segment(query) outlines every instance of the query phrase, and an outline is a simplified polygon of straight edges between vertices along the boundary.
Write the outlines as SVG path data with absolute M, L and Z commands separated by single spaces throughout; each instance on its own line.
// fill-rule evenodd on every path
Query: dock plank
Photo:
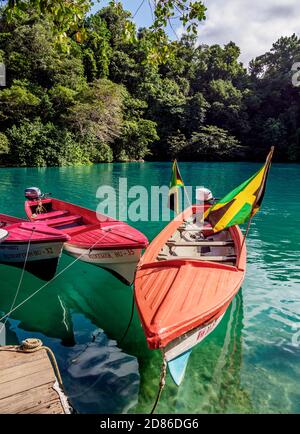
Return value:
M 26 363 L 23 365 L 14 366 L 9 368 L 3 369 L 0 370 L 0 387 L 2 388 L 4 383 L 6 383 L 17 380 L 48 369 L 49 365 L 48 360 L 44 359 L 40 359 L 38 360 L 34 360 L 30 363 Z
M 21 365 L 32 362 L 34 360 L 36 360 L 48 358 L 46 352 L 47 351 L 40 351 L 32 353 L 27 353 L 19 352 L 14 350 L 14 347 L 5 347 L 8 349 L 4 351 L 0 351 L 0 366 L 1 370 L 9 367 Z
M 52 365 L 45 349 L 30 353 L 14 351 L 17 347 L 4 347 L 7 351 L 0 350 L 0 414 L 6 414 L 30 413 L 33 414 L 64 414 L 65 412 L 58 393 L 52 388 L 57 380 Z
M 52 387 L 52 383 L 44 384 L 33 389 L 15 394 L 0 400 L 0 414 L 4 412 L 9 413 L 13 413 L 17 414 L 37 407 L 37 406 L 43 406 L 57 400 L 57 393 Z
M 52 402 L 46 405 L 42 406 L 38 406 L 35 408 L 30 409 L 30 411 L 24 411 L 23 414 L 60 414 L 62 413 L 61 409 L 61 405 L 60 403 L 56 401 L 57 402 Z

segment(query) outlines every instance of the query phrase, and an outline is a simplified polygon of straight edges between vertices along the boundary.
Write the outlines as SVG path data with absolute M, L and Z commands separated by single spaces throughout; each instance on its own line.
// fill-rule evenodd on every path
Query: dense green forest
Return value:
M 300 40 L 296 35 L 280 38 L 270 51 L 253 60 L 248 70 L 239 62 L 240 48 L 233 42 L 221 46 L 196 45 L 197 37 L 191 32 L 183 36 L 180 41 L 169 41 L 162 28 L 159 29 L 160 40 L 154 39 L 152 29 L 136 29 L 129 13 L 124 10 L 120 3 L 113 2 L 92 16 L 86 9 L 80 24 L 69 26 L 62 33 L 57 30 L 64 19 L 50 12 L 39 14 L 34 8 L 23 8 L 22 13 L 11 15 L 4 8 L 0 13 L 0 61 L 6 65 L 6 86 L 0 89 L 0 165 L 32 166 L 84 164 L 115 161 L 150 160 L 169 160 L 176 157 L 181 160 L 259 160 L 264 158 L 271 145 L 276 145 L 276 161 L 300 161 L 300 88 L 292 85 L 292 65 L 300 59 Z

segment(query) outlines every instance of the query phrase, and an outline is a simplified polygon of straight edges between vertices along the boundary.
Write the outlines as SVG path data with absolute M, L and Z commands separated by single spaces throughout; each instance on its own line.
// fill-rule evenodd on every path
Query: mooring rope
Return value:
M 167 370 L 167 361 L 164 353 L 162 350 L 163 359 L 163 363 L 162 363 L 160 379 L 159 390 L 157 395 L 156 400 L 150 414 L 153 414 L 155 411 L 161 396 L 163 390 L 165 386 Z
M 129 330 L 133 319 L 134 313 L 135 301 L 134 296 L 134 292 L 132 292 L 132 301 L 131 314 L 129 322 L 125 331 L 122 337 L 119 341 L 119 345 L 121 345 L 125 338 Z
M 11 315 L 11 313 L 12 313 L 28 301 L 38 293 L 46 287 L 55 280 L 83 257 L 86 253 L 87 252 L 84 252 L 79 256 L 67 266 L 57 274 L 49 281 L 47 282 L 24 300 L 12 309 L 1 318 L 0 317 L 0 322 Z M 109 229 L 108 229 L 105 234 L 92 245 L 89 250 L 91 251 L 96 244 L 100 242 L 107 236 L 110 231 Z
M 31 233 L 28 243 L 27 248 L 26 254 L 22 270 L 18 285 L 13 301 L 10 308 L 10 312 L 14 308 L 16 301 L 18 297 L 19 293 L 23 280 L 27 263 L 31 244 L 32 237 L 35 230 L 35 227 L 33 227 Z M 7 316 L 0 330 L 0 334 L 1 334 L 9 317 Z

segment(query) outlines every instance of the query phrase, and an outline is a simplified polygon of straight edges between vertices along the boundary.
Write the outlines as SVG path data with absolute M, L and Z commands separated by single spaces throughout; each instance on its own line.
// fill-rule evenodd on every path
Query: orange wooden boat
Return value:
M 244 279 L 246 264 L 246 249 L 242 234 L 239 227 L 235 226 L 215 234 L 211 231 L 211 227 L 206 221 L 202 229 L 195 223 L 197 210 L 197 206 L 192 206 L 170 222 L 152 242 L 139 262 L 135 280 L 135 300 L 149 348 L 154 349 L 162 349 L 169 366 L 172 377 L 178 385 L 182 381 L 188 358 L 192 348 L 206 337 L 219 323 L 232 300 L 239 290 Z

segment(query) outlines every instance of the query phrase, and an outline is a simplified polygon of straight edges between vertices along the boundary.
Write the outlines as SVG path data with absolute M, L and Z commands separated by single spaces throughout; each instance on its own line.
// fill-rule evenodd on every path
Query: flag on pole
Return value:
M 169 191 L 169 201 L 168 205 L 170 209 L 174 211 L 178 214 L 179 212 L 179 188 L 185 187 L 181 176 L 179 170 L 178 165 L 176 159 L 175 159 L 173 163 L 171 181 L 170 180 Z
M 236 188 L 206 211 L 204 217 L 210 222 L 214 232 L 218 232 L 234 225 L 242 224 L 243 223 L 254 216 L 259 210 L 264 197 L 266 186 L 267 178 L 269 171 L 274 150 L 274 147 L 272 147 L 263 167 L 249 179 Z

